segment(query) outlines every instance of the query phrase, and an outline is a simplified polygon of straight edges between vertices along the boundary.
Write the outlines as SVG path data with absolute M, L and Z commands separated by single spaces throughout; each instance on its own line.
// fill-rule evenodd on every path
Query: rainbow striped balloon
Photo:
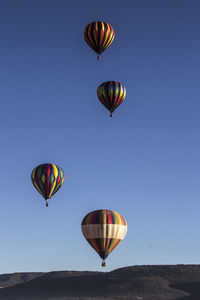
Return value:
M 112 26 L 104 22 L 100 21 L 97 21 L 87 25 L 84 31 L 84 38 L 87 43 L 95 52 L 99 54 L 98 59 L 102 58 L 100 56 L 100 55 L 104 50 L 108 48 L 113 41 L 115 36 L 114 30 L 113 30 Z
M 124 86 L 119 82 L 115 81 L 108 81 L 103 83 L 98 87 L 97 91 L 97 95 L 100 101 L 110 112 L 110 116 L 112 117 L 112 114 L 117 107 L 122 103 L 126 96 L 126 90 Z
M 49 163 L 45 163 L 38 166 L 33 170 L 31 176 L 32 182 L 35 187 L 38 191 L 44 198 L 46 201 L 46 206 L 48 206 L 48 199 L 49 199 L 59 190 L 63 183 L 65 179 L 65 176 L 63 170 L 59 167 L 54 164 Z
M 105 260 L 108 256 L 118 245 L 122 241 L 126 234 L 127 230 L 127 223 L 124 217 L 120 214 L 112 210 L 96 210 L 87 214 L 84 218 L 82 222 L 81 229 L 82 227 L 82 232 L 84 236 L 88 242 L 100 256 L 103 259 L 102 266 L 105 266 Z

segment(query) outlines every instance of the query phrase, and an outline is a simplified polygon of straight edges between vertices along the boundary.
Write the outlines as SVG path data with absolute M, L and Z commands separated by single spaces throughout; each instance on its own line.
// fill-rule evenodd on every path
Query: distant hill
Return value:
M 87 272 L 65 271 L 42 273 L 17 273 L 0 275 L 0 286 L 5 288 L 0 289 L 0 300 L 65 300 L 69 299 L 74 300 L 96 300 L 100 299 L 105 300 L 173 300 L 200 300 L 200 265 L 157 265 L 153 266 L 134 266 L 118 269 L 111 272 L 104 273 L 98 272 Z
M 31 273 L 18 273 L 6 274 L 0 275 L 0 288 L 3 288 L 11 286 L 17 284 L 25 282 L 33 279 L 44 274 L 45 273 L 39 272 Z

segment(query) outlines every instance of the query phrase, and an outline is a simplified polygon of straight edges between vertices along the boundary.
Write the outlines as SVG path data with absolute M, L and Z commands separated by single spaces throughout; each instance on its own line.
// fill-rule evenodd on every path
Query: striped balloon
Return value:
M 35 187 L 38 191 L 44 198 L 46 201 L 46 206 L 48 206 L 48 199 L 49 199 L 59 190 L 62 185 L 64 181 L 65 177 L 63 170 L 59 167 L 54 164 L 49 163 L 45 163 L 38 166 L 33 170 L 31 176 L 32 182 Z
M 82 232 L 84 236 L 88 242 L 90 244 L 103 260 L 102 266 L 105 266 L 105 260 L 110 253 L 115 249 L 125 236 L 127 231 L 127 223 L 124 217 L 120 214 L 112 210 L 96 210 L 87 214 L 84 218 L 82 222 Z
M 100 101 L 110 112 L 110 116 L 112 117 L 112 114 L 117 107 L 122 103 L 126 96 L 126 90 L 124 86 L 119 82 L 115 81 L 108 81 L 103 83 L 98 87 L 97 91 L 97 95 Z
M 98 21 L 87 25 L 84 31 L 84 38 L 87 43 L 95 52 L 99 54 L 98 59 L 100 59 L 100 55 L 112 42 L 114 40 L 115 34 L 113 29 L 112 26 L 106 23 L 101 21 L 99 23 Z

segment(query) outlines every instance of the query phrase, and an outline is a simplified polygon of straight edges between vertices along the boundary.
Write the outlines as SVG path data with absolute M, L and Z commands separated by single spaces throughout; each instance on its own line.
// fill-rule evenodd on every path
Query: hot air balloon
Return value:
M 122 241 L 126 234 L 127 230 L 127 223 L 124 217 L 120 214 L 112 210 L 96 210 L 87 214 L 84 218 L 81 226 L 83 235 L 89 243 L 99 255 L 103 259 L 102 266 L 105 266 L 105 260 L 108 256 L 118 245 Z
M 97 95 L 100 101 L 110 112 L 110 117 L 112 117 L 112 115 L 115 109 L 122 103 L 126 96 L 126 90 L 124 86 L 119 82 L 115 81 L 108 81 L 103 83 L 98 87 L 97 91 Z
M 115 34 L 113 29 L 112 26 L 104 22 L 101 21 L 97 21 L 87 25 L 84 31 L 84 38 L 88 45 L 98 54 L 99 54 L 98 58 L 100 61 L 101 56 L 100 56 L 103 51 L 111 44 L 114 39 Z
M 59 190 L 62 185 L 64 181 L 65 177 L 63 170 L 59 167 L 54 164 L 49 163 L 45 163 L 38 166 L 33 170 L 31 176 L 32 182 L 35 187 L 38 191 L 44 198 L 46 201 L 46 206 L 48 206 L 48 199 L 49 199 Z

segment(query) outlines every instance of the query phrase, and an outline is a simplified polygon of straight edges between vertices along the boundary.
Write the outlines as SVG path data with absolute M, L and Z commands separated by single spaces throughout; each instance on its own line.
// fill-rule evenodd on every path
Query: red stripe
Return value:
M 92 215 L 90 224 L 96 224 L 96 218 L 97 212 L 95 211 Z
M 98 47 L 98 32 L 99 31 L 95 30 L 96 40 L 96 44 Z
M 112 215 L 110 211 L 107 211 L 107 224 L 112 224 Z
M 118 102 L 117 101 L 118 96 L 119 92 L 118 95 L 116 92 L 115 97 L 114 103 Z M 116 84 L 118 87 L 118 91 L 120 91 L 119 88 L 118 84 Z
M 103 28 L 101 27 L 103 27 L 101 22 L 100 36 L 100 46 L 99 44 L 100 48 L 102 46 L 102 42 L 104 34 Z
M 34 180 L 38 185 L 39 181 L 39 178 L 36 176 L 35 176 Z
M 96 250 L 99 254 L 100 250 L 98 243 L 98 239 L 90 239 L 91 242 L 95 250 Z
M 105 252 L 109 250 L 108 249 L 110 242 L 111 239 L 109 238 L 106 239 Z
M 112 103 L 114 96 L 113 92 L 114 92 L 113 86 L 113 82 L 112 81 L 110 82 L 112 93 L 112 97 L 110 94 L 110 99 Z
M 57 185 L 59 183 L 61 178 L 60 175 L 59 175 L 57 179 Z
M 120 95 L 116 103 L 116 107 L 120 105 L 118 104 L 122 104 L 120 103 L 125 99 L 121 98 L 123 97 L 123 92 L 121 96 Z M 119 96 L 121 92 L 121 86 L 119 86 Z

